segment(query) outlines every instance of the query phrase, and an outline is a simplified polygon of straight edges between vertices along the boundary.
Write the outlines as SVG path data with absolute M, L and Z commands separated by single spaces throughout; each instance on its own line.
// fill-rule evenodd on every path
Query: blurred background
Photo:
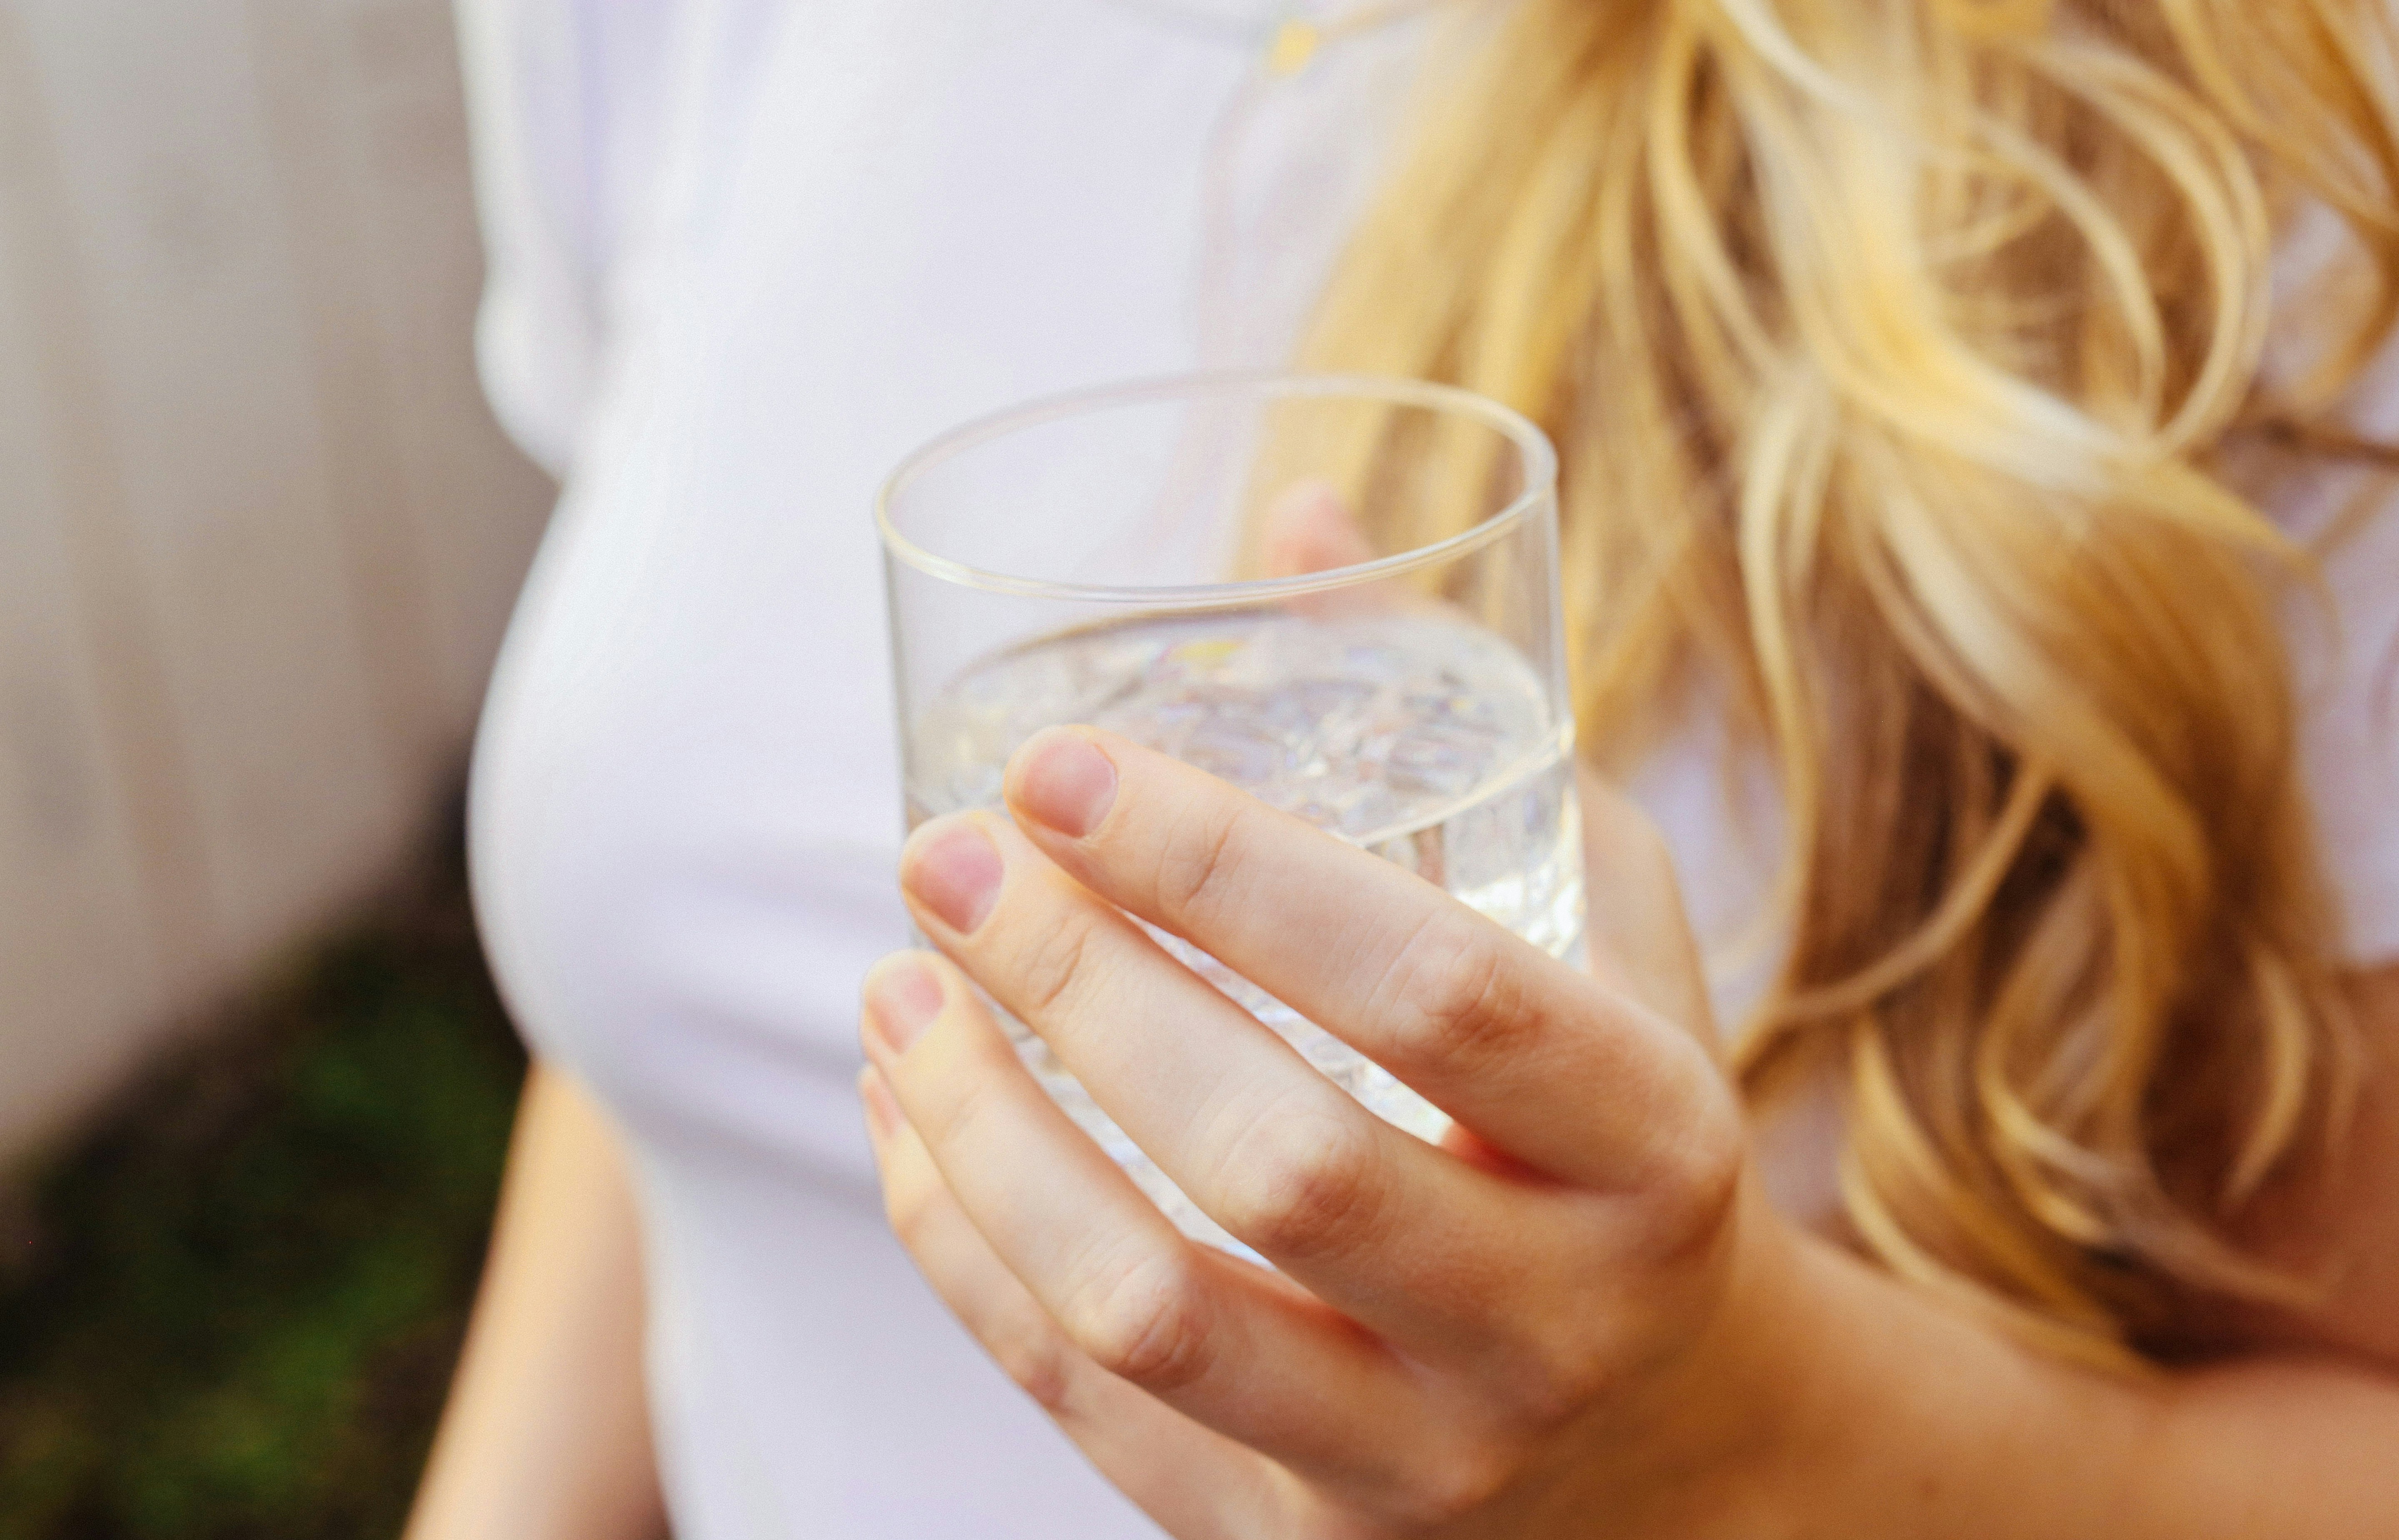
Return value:
M 522 1061 L 476 954 L 456 847 L 464 757 L 488 667 L 553 492 L 493 426 L 473 376 L 470 326 L 481 277 L 455 47 L 447 0 L 0 0 L 0 1537 L 375 1535 L 396 1532 L 465 1317 Z

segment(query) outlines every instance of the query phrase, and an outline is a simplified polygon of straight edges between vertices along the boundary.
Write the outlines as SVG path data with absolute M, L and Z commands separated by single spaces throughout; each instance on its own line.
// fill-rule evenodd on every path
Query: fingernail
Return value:
M 939 1014 L 944 1000 L 940 981 L 921 960 L 904 953 L 885 960 L 868 977 L 862 993 L 870 1025 L 893 1053 L 904 1053 Z
M 1010 802 L 1029 817 L 1068 837 L 1082 838 L 1099 826 L 1112 805 L 1118 784 L 1117 769 L 1105 754 L 1080 735 L 1060 727 L 1038 734 L 1018 752 L 1019 771 Z
M 975 930 L 990 912 L 1004 876 L 1001 858 L 990 837 L 969 817 L 941 820 L 921 828 L 903 852 L 901 877 L 905 889 L 953 930 L 964 935 Z

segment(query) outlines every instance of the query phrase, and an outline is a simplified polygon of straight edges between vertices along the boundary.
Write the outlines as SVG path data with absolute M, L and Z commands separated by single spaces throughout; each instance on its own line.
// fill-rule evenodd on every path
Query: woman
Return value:
M 509 994 L 540 1052 L 479 1319 L 414 1533 L 641 1533 L 663 1472 L 680 1534 L 1154 1533 L 1032 1424 L 1034 1405 L 1172 1534 L 2387 1534 L 2399 1512 L 2399 546 L 2372 441 L 2399 403 L 2375 377 L 2399 302 L 2399 168 L 2388 21 L 2377 5 L 1552 0 L 1316 11 L 1051 0 L 951 15 L 906 5 L 630 12 L 549 29 L 480 13 L 495 270 L 485 360 L 504 412 L 571 474 L 496 683 L 477 764 L 478 896 Z M 886 961 L 868 979 L 865 1097 L 892 1218 L 935 1290 L 1030 1392 L 1014 1398 L 939 1329 L 868 1230 L 834 1090 L 842 969 L 894 928 L 874 875 L 889 783 L 863 496 L 879 468 L 940 420 L 1068 381 L 1294 353 L 1313 363 L 1450 378 L 1526 409 L 1560 441 L 1583 738 L 1664 835 L 1593 783 L 1595 978 L 1544 964 L 1406 879 L 1115 739 L 1059 731 L 1019 756 L 1009 812 L 920 830 L 901 868 L 911 912 L 943 954 Z M 1417 1084 L 1470 1128 L 1439 1152 L 1394 1137 L 1266 1048 L 1092 897 L 1180 928 Z M 1277 1278 L 1185 1247 L 1037 1097 L 964 986 L 969 977 L 1034 1020 L 1166 1168 L 1283 1270 Z M 1685 940 L 1677 875 L 1713 973 Z

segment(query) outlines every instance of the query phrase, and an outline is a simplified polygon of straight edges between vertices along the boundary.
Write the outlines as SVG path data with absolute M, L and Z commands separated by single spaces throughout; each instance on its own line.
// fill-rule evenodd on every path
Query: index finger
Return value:
M 1037 734 L 1010 763 L 1004 794 L 1026 835 L 1078 882 L 1119 907 L 1184 938 L 1367 1056 L 1486 1141 L 1534 1169 L 1587 1187 L 1639 1187 L 1659 1180 L 1726 1135 L 1730 1098 L 1701 1047 L 1681 1030 L 1498 925 L 1414 873 L 1275 810 L 1182 762 L 1098 730 L 1073 726 Z

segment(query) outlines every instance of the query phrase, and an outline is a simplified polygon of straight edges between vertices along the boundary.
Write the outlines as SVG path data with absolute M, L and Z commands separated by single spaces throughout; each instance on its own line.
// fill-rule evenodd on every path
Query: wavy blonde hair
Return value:
M 1842 1197 L 1858 1239 L 1885 1264 L 2080 1358 L 2128 1363 L 2199 1294 L 2288 1291 L 2226 1236 L 2237 1210 L 2330 1123 L 2347 1063 L 2311 816 L 2294 769 L 2294 699 L 2276 607 L 2306 564 L 2262 515 L 2230 450 L 2311 436 L 2399 317 L 2399 156 L 2391 27 L 2380 0 L 1522 0 L 1495 20 L 1353 240 L 1303 352 L 1312 365 L 1449 380 L 1511 403 L 1561 444 L 1566 583 L 1584 742 L 1619 765 L 1653 745 L 1700 688 L 1777 767 L 1787 821 L 1785 966 L 1743 1036 L 1736 1068 L 1754 1101 L 1829 1077 L 1845 1102 Z M 2354 258 L 2302 313 L 2276 314 L 2269 276 L 2280 232 L 2304 204 L 2329 209 Z

